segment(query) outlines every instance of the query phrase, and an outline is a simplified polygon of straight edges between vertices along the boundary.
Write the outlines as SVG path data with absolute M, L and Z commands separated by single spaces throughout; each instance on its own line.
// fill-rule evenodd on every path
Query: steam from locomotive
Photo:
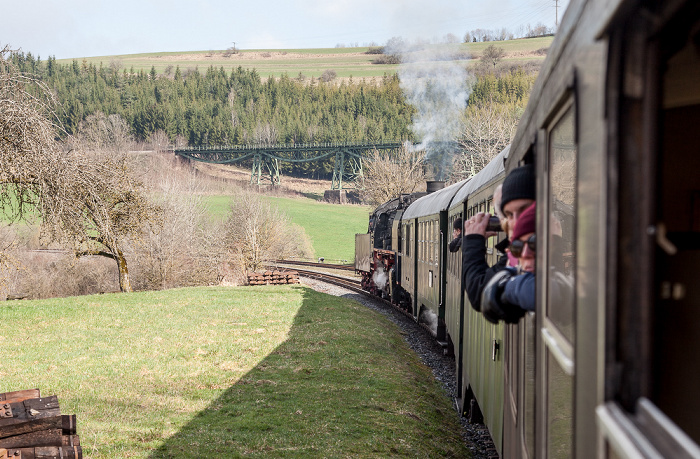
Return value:
M 413 119 L 412 130 L 420 142 L 414 147 L 417 151 L 425 150 L 427 162 L 434 168 L 434 180 L 444 180 L 452 160 L 452 154 L 456 151 L 454 139 L 458 137 L 461 127 L 461 117 L 471 91 L 471 77 L 459 60 L 464 58 L 456 46 L 446 45 L 413 45 L 402 42 L 393 44 L 393 48 L 386 51 L 392 54 L 400 54 L 402 63 L 399 68 L 400 85 L 407 101 L 418 110 Z

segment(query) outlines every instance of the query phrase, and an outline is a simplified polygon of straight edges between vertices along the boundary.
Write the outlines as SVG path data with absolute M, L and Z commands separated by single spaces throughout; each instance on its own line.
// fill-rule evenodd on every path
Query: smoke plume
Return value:
M 435 180 L 444 180 L 452 163 L 452 157 L 457 148 L 456 140 L 460 133 L 462 125 L 462 115 L 471 91 L 471 78 L 466 69 L 467 54 L 455 44 L 434 44 L 418 43 L 410 44 L 400 39 L 391 39 L 385 48 L 385 53 L 401 56 L 399 71 L 400 85 L 407 100 L 416 110 L 413 120 L 412 128 L 414 135 L 420 140 L 415 149 L 426 151 L 426 161 L 434 168 Z
M 427 326 L 433 336 L 436 336 L 437 334 L 438 316 L 431 310 L 426 308 L 421 310 L 419 317 L 419 323 L 424 324 Z
M 377 268 L 372 276 L 372 279 L 375 285 L 381 290 L 385 291 L 387 285 L 388 279 L 388 275 L 381 266 Z

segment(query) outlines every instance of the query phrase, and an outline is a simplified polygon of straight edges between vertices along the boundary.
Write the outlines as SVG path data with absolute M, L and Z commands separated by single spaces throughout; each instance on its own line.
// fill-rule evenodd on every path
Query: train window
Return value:
M 555 124 L 550 133 L 549 144 L 549 176 L 548 211 L 549 215 L 547 233 L 547 291 L 546 314 L 568 341 L 574 342 L 574 325 L 573 268 L 575 261 L 575 216 L 577 163 L 574 130 L 574 110 L 570 106 Z
M 411 256 L 411 230 L 410 232 L 411 225 L 405 225 L 404 228 L 405 233 L 403 242 L 404 246 L 404 252 L 407 258 Z
M 425 222 L 420 222 L 419 225 L 419 260 L 422 262 L 425 258 Z
M 573 103 L 569 103 L 559 113 L 550 127 L 547 140 L 548 190 L 544 204 L 545 219 L 544 226 L 544 260 L 537 258 L 540 263 L 545 262 L 544 266 L 538 268 L 538 272 L 545 277 L 543 297 L 544 305 L 541 334 L 544 345 L 544 363 L 545 386 L 543 395 L 545 402 L 546 449 L 549 457 L 572 457 L 573 419 L 573 392 L 575 321 L 574 271 L 575 253 L 577 150 L 575 140 L 575 112 Z

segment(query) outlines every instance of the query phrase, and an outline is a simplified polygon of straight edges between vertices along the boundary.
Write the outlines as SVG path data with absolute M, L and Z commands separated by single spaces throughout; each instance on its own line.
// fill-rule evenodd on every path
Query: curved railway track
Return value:
M 361 288 L 361 283 L 359 279 L 351 279 L 346 277 L 315 271 L 303 269 L 293 268 L 301 276 L 319 280 L 334 285 L 342 287 L 381 302 L 391 307 L 396 311 L 414 320 L 412 313 L 401 308 L 394 304 L 389 300 L 373 294 Z M 327 269 L 354 270 L 354 266 L 344 265 L 337 265 L 321 263 L 289 261 L 278 260 L 275 264 L 279 269 L 281 264 L 288 266 L 300 266 L 315 267 Z M 431 335 L 432 333 L 428 325 L 423 322 L 418 324 Z M 442 341 L 437 341 L 445 352 L 447 348 L 447 343 Z
M 354 265 L 348 264 L 343 265 L 318 262 L 295 261 L 293 260 L 275 260 L 273 263 L 276 265 L 283 265 L 302 266 L 315 267 L 327 269 L 331 269 L 351 271 L 355 271 Z

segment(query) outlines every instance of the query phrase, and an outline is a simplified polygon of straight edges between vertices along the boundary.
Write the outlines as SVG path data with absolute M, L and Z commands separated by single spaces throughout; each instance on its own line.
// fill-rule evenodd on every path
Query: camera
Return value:
M 502 228 L 500 219 L 496 216 L 490 216 L 488 224 L 485 231 L 489 232 L 498 232 L 502 231 Z

